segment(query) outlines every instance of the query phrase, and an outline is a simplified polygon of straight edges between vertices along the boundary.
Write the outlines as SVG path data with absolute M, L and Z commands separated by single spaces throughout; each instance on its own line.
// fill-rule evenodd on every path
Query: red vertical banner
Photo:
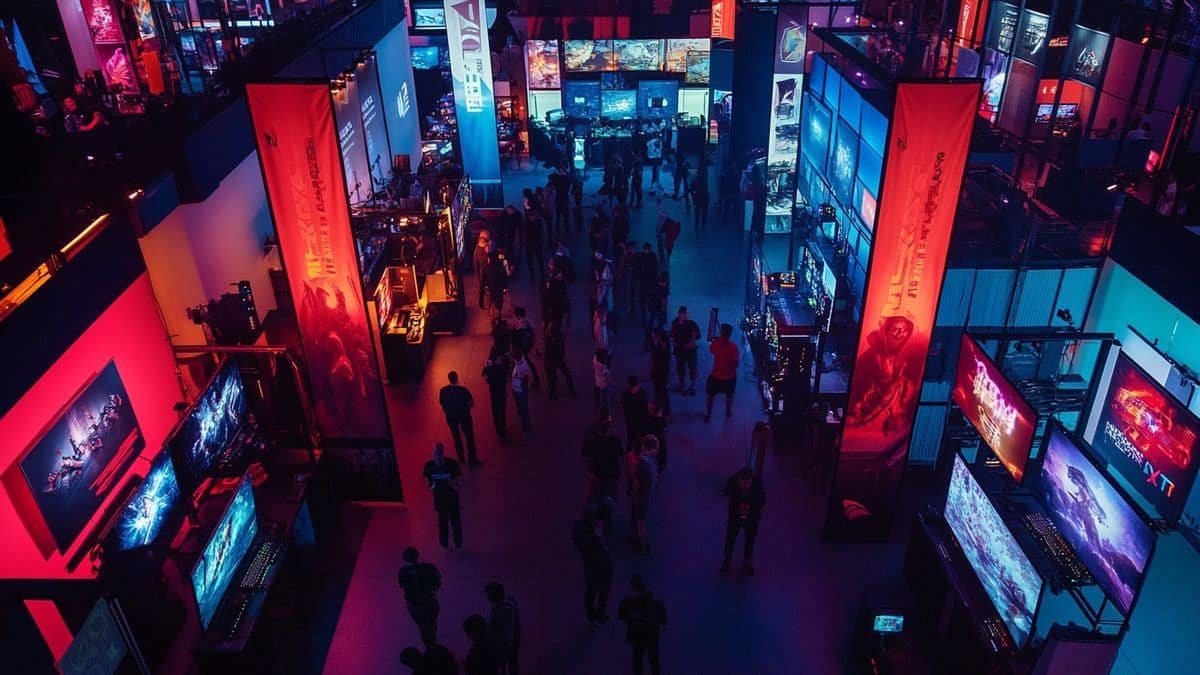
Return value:
M 735 39 L 736 0 L 712 0 L 711 11 L 711 37 L 718 38 Z
M 324 83 L 275 83 L 247 85 L 247 95 L 262 171 L 285 270 L 294 299 L 301 340 L 316 409 L 317 424 L 323 439 L 350 442 L 390 440 L 391 436 L 380 377 L 368 325 L 350 220 L 347 193 L 328 85 Z
M 865 292 L 862 320 L 826 529 L 827 536 L 874 539 L 886 538 L 906 458 L 920 393 L 969 146 L 973 120 L 980 91 L 979 81 L 944 81 L 936 82 L 900 82 L 897 87 L 883 183 Z

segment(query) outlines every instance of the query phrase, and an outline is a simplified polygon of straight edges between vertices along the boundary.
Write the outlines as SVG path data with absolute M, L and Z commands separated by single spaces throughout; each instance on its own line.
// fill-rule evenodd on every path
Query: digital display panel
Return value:
M 419 29 L 444 29 L 446 26 L 446 14 L 444 8 L 433 8 L 426 7 L 422 8 L 413 8 L 413 14 L 414 28 Z
M 876 615 L 873 620 L 873 631 L 880 633 L 899 633 L 903 631 L 904 617 L 901 615 Z
M 689 52 L 686 57 L 687 67 L 685 75 L 685 84 L 696 86 L 707 85 L 710 79 L 710 70 L 711 56 L 709 51 L 702 52 Z
M 1032 630 L 1043 583 L 1041 578 L 984 492 L 975 480 L 961 456 L 956 454 L 945 509 L 945 517 L 956 539 L 1017 646 L 1024 646 Z
M 194 488 L 206 475 L 216 456 L 232 442 L 245 420 L 247 409 L 244 384 L 236 362 L 228 360 L 196 401 L 191 412 L 168 442 L 168 449 L 174 458 L 189 490 Z
M 79 631 L 63 654 L 58 664 L 58 671 L 63 675 L 95 675 L 115 673 L 128 653 L 128 647 L 106 600 L 100 599 L 92 608 Z
M 613 41 L 613 49 L 615 56 L 615 66 L 617 70 L 634 71 L 657 71 L 663 69 L 664 48 L 662 39 L 622 39 Z
M 419 70 L 432 70 L 438 68 L 440 64 L 439 48 L 436 46 L 418 46 L 416 47 L 411 47 L 412 67 Z
M 529 89 L 557 89 L 561 87 L 561 80 L 558 40 L 528 40 L 525 45 L 527 69 L 527 81 Z
M 125 388 L 114 362 L 109 362 L 66 407 L 43 435 L 28 449 L 19 462 L 20 471 L 59 551 L 65 553 L 75 541 L 106 498 L 119 483 L 129 465 L 144 448 L 144 441 Z
M 252 485 L 248 476 L 243 476 L 233 497 L 205 546 L 200 558 L 191 572 L 191 581 L 197 604 L 201 626 L 207 630 L 244 556 L 254 542 L 258 528 Z
M 635 116 L 637 108 L 637 92 L 633 90 L 615 90 L 613 91 L 603 91 L 601 99 L 601 116 L 619 119 L 630 119 Z
M 164 525 L 180 505 L 181 493 L 174 466 L 169 453 L 163 451 L 153 463 L 144 480 L 123 507 L 112 531 L 117 550 L 125 551 L 154 544 Z
M 601 96 L 600 83 L 595 81 L 568 81 L 564 82 L 563 93 L 563 107 L 568 117 L 587 118 L 595 118 L 601 116 Z
M 838 120 L 837 131 L 830 154 L 828 176 L 832 189 L 842 204 L 852 204 L 854 180 L 856 171 L 859 140 L 852 127 L 843 120 Z
M 677 81 L 643 80 L 638 83 L 637 95 L 639 116 L 649 119 L 668 119 L 673 118 L 677 111 L 679 86 Z
M 1172 523 L 1176 520 L 1196 476 L 1198 461 L 1197 438 L 1200 433 L 1200 422 L 1179 402 L 1170 396 L 1126 355 L 1122 352 L 1116 358 L 1108 389 L 1097 401 L 1102 407 L 1092 444 L 1099 456 L 1147 501 L 1160 518 Z
M 1071 31 L 1069 52 L 1066 64 L 1068 76 L 1081 82 L 1097 87 L 1101 85 L 1104 65 L 1110 39 L 1108 34 L 1088 29 L 1076 24 Z
M 1039 489 L 1042 501 L 1055 524 L 1075 550 L 1102 589 L 1124 615 L 1128 615 L 1141 583 L 1154 542 L 1154 533 L 1118 491 L 1083 454 L 1070 438 L 1055 425 L 1051 425 L 1043 455 Z
M 817 167 L 825 167 L 830 142 L 832 118 L 829 110 L 812 96 L 807 94 L 803 107 L 803 141 L 801 145 L 801 149 L 805 156 Z
M 1023 14 L 1018 34 L 1020 38 L 1013 44 L 1013 56 L 1031 63 L 1036 63 L 1041 56 L 1047 43 L 1049 16 L 1041 13 L 1026 9 Z
M 612 41 L 608 40 L 564 40 L 563 45 L 563 58 L 566 71 L 571 72 L 596 72 L 613 70 L 615 66 Z
M 993 362 L 972 338 L 964 332 L 961 340 L 955 382 L 950 396 L 982 438 L 1019 485 L 1023 480 L 1037 424 L 1037 414 L 1007 380 Z
M 679 73 L 685 73 L 687 69 L 687 52 L 710 52 L 710 40 L 702 38 L 692 38 L 690 39 L 666 39 L 666 47 L 665 68 L 668 72 Z

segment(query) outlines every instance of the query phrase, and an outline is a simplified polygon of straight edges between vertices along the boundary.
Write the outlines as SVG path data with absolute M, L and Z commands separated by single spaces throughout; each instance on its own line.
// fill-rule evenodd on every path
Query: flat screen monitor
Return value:
M 77 632 L 58 663 L 58 671 L 63 675 L 98 675 L 116 673 L 128 654 L 128 646 L 106 600 L 102 598 L 92 608 L 79 631 Z
M 438 68 L 440 64 L 439 47 L 434 46 L 411 47 L 412 68 L 419 70 L 432 70 Z
M 25 451 L 18 463 L 21 475 L 58 551 L 64 554 L 79 537 L 105 500 L 120 483 L 130 465 L 144 447 L 144 440 L 124 385 L 114 362 L 108 362 L 53 419 L 45 432 Z
M 961 456 L 956 454 L 945 509 L 945 517 L 951 530 L 1018 648 L 1023 647 L 1032 631 L 1043 584 L 1042 579 L 971 473 Z
M 1123 614 L 1128 615 L 1138 591 L 1155 541 L 1154 533 L 1111 482 L 1089 461 L 1070 437 L 1053 423 L 1047 434 L 1038 489 L 1042 501 L 1055 524 L 1075 550 L 1101 588 Z
M 1038 104 L 1037 108 L 1035 121 L 1038 123 L 1049 123 L 1053 114 L 1053 104 Z
M 612 40 L 564 40 L 563 45 L 563 57 L 566 72 L 598 72 L 615 70 L 615 63 Z
M 527 70 L 528 75 L 527 79 L 528 89 L 559 89 L 561 85 L 561 79 L 558 40 L 527 40 L 525 46 Z
M 181 510 L 181 493 L 173 462 L 168 452 L 162 452 L 152 464 L 145 478 L 122 508 L 114 524 L 111 537 L 118 551 L 125 551 L 153 545 L 169 520 Z
M 1066 118 L 1071 118 L 1075 116 L 1078 110 L 1078 104 L 1068 103 L 1063 103 L 1059 105 L 1056 117 L 1061 119 Z
M 613 49 L 615 56 L 615 66 L 617 70 L 632 71 L 657 71 L 662 70 L 664 57 L 664 45 L 662 39 L 620 39 L 613 41 Z
M 1172 397 L 1123 352 L 1116 357 L 1107 390 L 1096 399 L 1096 405 L 1101 406 L 1092 445 L 1101 459 L 1148 504 L 1157 517 L 1173 525 L 1178 518 L 1196 476 L 1200 458 L 1197 439 L 1200 435 L 1200 421 L 1180 402 Z
M 421 30 L 433 30 L 446 28 L 446 22 L 445 9 L 440 7 L 435 8 L 431 7 L 424 7 L 420 8 L 413 8 L 413 19 L 414 29 Z
M 247 406 L 243 380 L 235 360 L 227 360 L 195 402 L 192 409 L 167 443 L 171 455 L 175 460 L 180 479 L 185 485 L 187 490 L 193 490 L 207 475 L 217 455 L 233 441 L 246 418 Z
M 844 120 L 838 119 L 836 123 L 836 132 L 833 145 L 830 151 L 828 174 L 830 184 L 834 193 L 842 204 L 847 205 L 853 204 L 853 196 L 854 180 L 856 175 L 859 140 L 854 128 Z
M 191 572 L 191 580 L 202 628 L 207 630 L 243 558 L 253 543 L 257 534 L 258 526 L 252 484 L 247 474 L 241 480 L 231 500 L 204 548 L 200 558 Z
M 710 52 L 706 51 L 699 52 L 691 51 L 686 54 L 686 60 L 687 68 L 685 74 L 685 84 L 692 86 L 708 85 L 710 81 Z
M 638 115 L 643 118 L 650 119 L 669 119 L 674 117 L 678 108 L 679 82 L 672 80 L 643 80 L 638 83 L 637 95 Z
M 637 92 L 633 90 L 602 91 L 602 101 L 601 112 L 602 116 L 615 119 L 631 119 L 635 117 L 637 110 Z
M 991 450 L 1019 485 L 1023 481 L 1038 420 L 1036 413 L 1004 376 L 979 345 L 965 332 L 961 338 L 955 382 L 950 396 Z
M 873 617 L 873 630 L 878 633 L 898 633 L 902 632 L 904 623 L 904 616 L 895 614 L 878 614 Z
M 601 116 L 601 98 L 600 83 L 596 81 L 565 81 L 563 91 L 563 107 L 567 116 L 577 118 L 588 118 L 593 119 Z

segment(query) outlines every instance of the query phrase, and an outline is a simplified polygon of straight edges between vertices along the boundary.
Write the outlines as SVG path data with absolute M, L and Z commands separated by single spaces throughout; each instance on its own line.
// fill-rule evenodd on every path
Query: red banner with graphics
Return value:
M 979 82 L 940 81 L 898 83 L 864 300 L 862 319 L 826 533 L 835 536 L 885 538 L 905 461 L 919 398 L 970 141 L 973 119 L 980 90 Z
M 390 438 L 387 412 L 366 313 L 351 228 L 347 194 L 328 84 L 271 83 L 247 85 L 247 95 L 266 189 L 279 240 L 280 251 L 292 294 L 320 432 L 325 439 L 348 441 Z
M 734 39 L 735 35 L 736 5 L 736 0 L 712 0 L 711 13 L 711 37 L 718 38 Z

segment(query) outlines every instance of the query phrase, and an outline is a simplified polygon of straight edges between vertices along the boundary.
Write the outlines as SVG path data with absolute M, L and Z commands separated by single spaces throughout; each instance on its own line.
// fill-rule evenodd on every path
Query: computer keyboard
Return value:
M 252 599 L 251 595 L 247 594 L 238 600 L 229 610 L 227 615 L 228 619 L 225 631 L 225 639 L 230 640 L 237 638 L 243 622 L 247 614 L 250 603 Z
M 1045 514 L 1034 512 L 1021 516 L 1023 524 L 1056 567 L 1065 584 L 1073 586 L 1090 585 L 1093 581 L 1092 576 L 1078 556 L 1054 523 Z
M 985 639 L 988 640 L 992 647 L 997 652 L 1002 652 L 1014 650 L 1015 646 L 1009 633 L 1002 620 L 997 616 L 993 615 L 985 618 L 982 623 L 981 628 Z
M 246 569 L 239 584 L 242 589 L 261 589 L 269 572 L 278 559 L 284 547 L 282 542 L 271 540 L 265 540 L 257 550 Z

